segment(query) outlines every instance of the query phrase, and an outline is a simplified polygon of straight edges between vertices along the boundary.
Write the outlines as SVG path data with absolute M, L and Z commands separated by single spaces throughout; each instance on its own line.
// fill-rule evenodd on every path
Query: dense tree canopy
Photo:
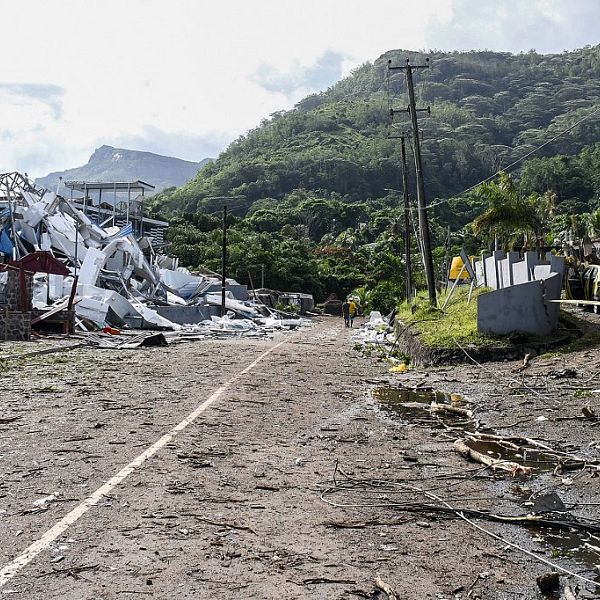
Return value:
M 401 185 L 398 140 L 390 137 L 389 108 L 406 106 L 404 78 L 400 72 L 387 73 L 388 60 L 397 65 L 409 57 L 413 63 L 423 64 L 425 55 L 397 50 L 361 67 L 323 93 L 309 95 L 292 110 L 276 113 L 240 138 L 185 186 L 161 193 L 152 199 L 154 211 L 175 219 L 171 234 L 172 248 L 185 265 L 216 268 L 218 259 L 218 217 L 222 196 L 234 196 L 227 206 L 233 212 L 231 257 L 235 275 L 243 282 L 263 264 L 267 265 L 269 286 L 313 291 L 320 298 L 330 293 L 345 294 L 354 286 L 379 287 L 380 296 L 387 298 L 402 291 L 403 249 L 396 226 L 401 217 L 399 189 Z M 600 45 L 560 54 L 474 52 L 430 53 L 430 68 L 419 72 L 416 89 L 420 106 L 430 105 L 432 114 L 420 113 L 427 197 L 436 207 L 430 211 L 434 242 L 441 257 L 460 244 L 472 251 L 486 247 L 491 222 L 513 211 L 516 220 L 539 241 L 565 228 L 584 227 L 570 217 L 585 213 L 582 223 L 592 224 L 600 192 Z M 493 202 L 494 187 L 507 184 L 501 179 L 474 193 L 462 192 L 522 157 L 585 117 L 585 121 L 546 145 L 511 173 L 510 186 L 518 202 L 504 206 L 501 195 Z M 464 227 L 475 219 L 479 239 Z M 411 159 L 409 179 L 412 194 L 414 175 Z M 553 207 L 540 213 L 539 206 Z

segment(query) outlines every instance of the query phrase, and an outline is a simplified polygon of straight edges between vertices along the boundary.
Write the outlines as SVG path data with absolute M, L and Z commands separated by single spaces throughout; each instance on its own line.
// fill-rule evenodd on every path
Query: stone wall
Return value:
M 3 300 L 0 305 L 0 309 L 6 308 L 10 311 L 21 311 L 20 280 L 19 271 L 10 269 L 5 272 L 7 280 L 4 286 Z M 26 310 L 28 311 L 32 310 L 33 286 L 33 278 L 31 273 L 25 272 L 25 278 L 27 303 Z
M 10 269 L 5 272 L 6 280 L 3 286 L 2 303 L 0 303 L 0 341 L 20 341 L 29 340 L 31 336 L 31 319 L 33 288 L 33 278 L 31 273 L 25 273 L 26 297 L 26 310 L 22 313 L 21 308 L 20 275 L 19 271 Z
M 31 337 L 31 312 L 24 313 L 13 311 L 3 310 L 0 306 L 0 341 L 28 341 Z

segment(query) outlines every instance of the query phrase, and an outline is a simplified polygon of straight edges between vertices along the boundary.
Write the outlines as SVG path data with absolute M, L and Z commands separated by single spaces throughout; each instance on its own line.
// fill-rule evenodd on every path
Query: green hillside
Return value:
M 399 109 L 407 105 L 404 75 L 396 70 L 388 79 L 387 64 L 400 65 L 409 57 L 413 64 L 425 64 L 425 55 L 396 49 L 359 68 L 326 91 L 303 99 L 293 110 L 275 114 L 237 141 L 181 188 L 165 191 L 154 199 L 154 209 L 167 216 L 179 216 L 181 224 L 198 232 L 198 215 L 215 212 L 223 202 L 214 196 L 244 196 L 228 203 L 238 217 L 247 217 L 235 226 L 281 239 L 295 226 L 294 236 L 310 245 L 312 258 L 320 261 L 325 247 L 344 247 L 336 237 L 350 229 L 355 238 L 352 253 L 372 256 L 381 235 L 389 237 L 397 214 L 398 195 L 385 190 L 401 188 L 398 140 L 390 139 L 389 107 Z M 430 67 L 415 74 L 418 105 L 431 107 L 431 115 L 419 113 L 428 201 L 434 203 L 454 196 L 520 158 L 588 115 L 584 122 L 538 151 L 515 172 L 521 194 L 556 192 L 556 215 L 589 212 L 596 208 L 600 190 L 600 46 L 552 55 L 479 52 L 429 53 Z M 435 243 L 441 245 L 443 228 L 460 229 L 484 209 L 485 201 L 472 194 L 443 202 L 432 211 Z M 349 290 L 321 278 L 322 292 Z M 213 260 L 201 250 L 187 256 L 188 262 Z M 181 231 L 174 231 L 174 250 L 180 252 Z M 407 119 L 397 114 L 395 128 L 407 127 Z

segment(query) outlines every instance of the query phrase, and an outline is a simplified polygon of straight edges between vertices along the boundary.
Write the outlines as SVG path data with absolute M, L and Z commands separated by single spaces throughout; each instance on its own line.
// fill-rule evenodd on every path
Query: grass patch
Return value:
M 430 306 L 427 293 L 420 293 L 412 304 L 405 302 L 398 307 L 397 317 L 406 325 L 420 334 L 419 338 L 422 344 L 429 347 L 442 348 L 456 348 L 456 341 L 463 345 L 506 347 L 510 346 L 513 340 L 507 337 L 492 337 L 479 334 L 477 330 L 477 296 L 489 290 L 485 288 L 478 288 L 473 290 L 471 301 L 467 305 L 468 289 L 458 288 L 454 292 L 444 310 Z M 438 297 L 438 305 L 442 307 L 448 293 L 443 291 Z

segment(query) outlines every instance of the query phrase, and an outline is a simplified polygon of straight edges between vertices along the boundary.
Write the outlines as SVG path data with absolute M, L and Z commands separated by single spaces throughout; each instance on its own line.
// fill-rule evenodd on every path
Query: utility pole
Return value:
M 437 302 L 429 225 L 428 220 L 420 144 L 420 134 L 418 126 L 417 112 L 424 110 L 430 112 L 430 109 L 416 109 L 413 79 L 413 69 L 429 68 L 429 65 L 421 65 L 417 66 L 411 65 L 409 59 L 406 59 L 406 66 L 391 67 L 391 60 L 388 61 L 388 67 L 390 71 L 399 70 L 405 70 L 409 101 L 408 112 L 410 116 L 413 133 L 417 188 L 417 199 L 419 223 L 419 229 L 423 248 L 426 280 L 430 304 L 435 306 Z M 392 116 L 397 111 L 391 109 Z
M 408 179 L 406 159 L 405 134 L 400 135 L 401 143 L 402 177 L 403 189 L 404 211 L 404 234 L 405 256 L 405 266 L 406 272 L 405 276 L 406 298 L 409 304 L 412 299 L 412 277 L 410 227 L 410 217 L 409 213 L 410 209 L 408 189 Z
M 222 272 L 221 295 L 221 317 L 224 317 L 226 313 L 226 277 L 227 255 L 227 205 L 223 205 L 223 220 L 222 243 Z
M 407 302 L 410 303 L 413 296 L 412 271 L 411 243 L 410 224 L 410 206 L 408 186 L 408 173 L 406 157 L 406 133 L 404 132 L 397 136 L 388 135 L 389 139 L 401 139 L 401 161 L 402 173 L 403 195 L 404 233 L 405 263 L 405 293 Z M 384 190 L 399 193 L 399 191 L 388 188 Z
M 225 316 L 226 310 L 225 304 L 226 300 L 226 281 L 227 259 L 227 206 L 225 203 L 223 206 L 222 243 L 222 261 L 221 294 L 221 317 Z M 231 201 L 241 199 L 245 199 L 246 195 L 238 195 L 236 196 L 216 196 L 203 198 L 206 200 L 220 200 Z

